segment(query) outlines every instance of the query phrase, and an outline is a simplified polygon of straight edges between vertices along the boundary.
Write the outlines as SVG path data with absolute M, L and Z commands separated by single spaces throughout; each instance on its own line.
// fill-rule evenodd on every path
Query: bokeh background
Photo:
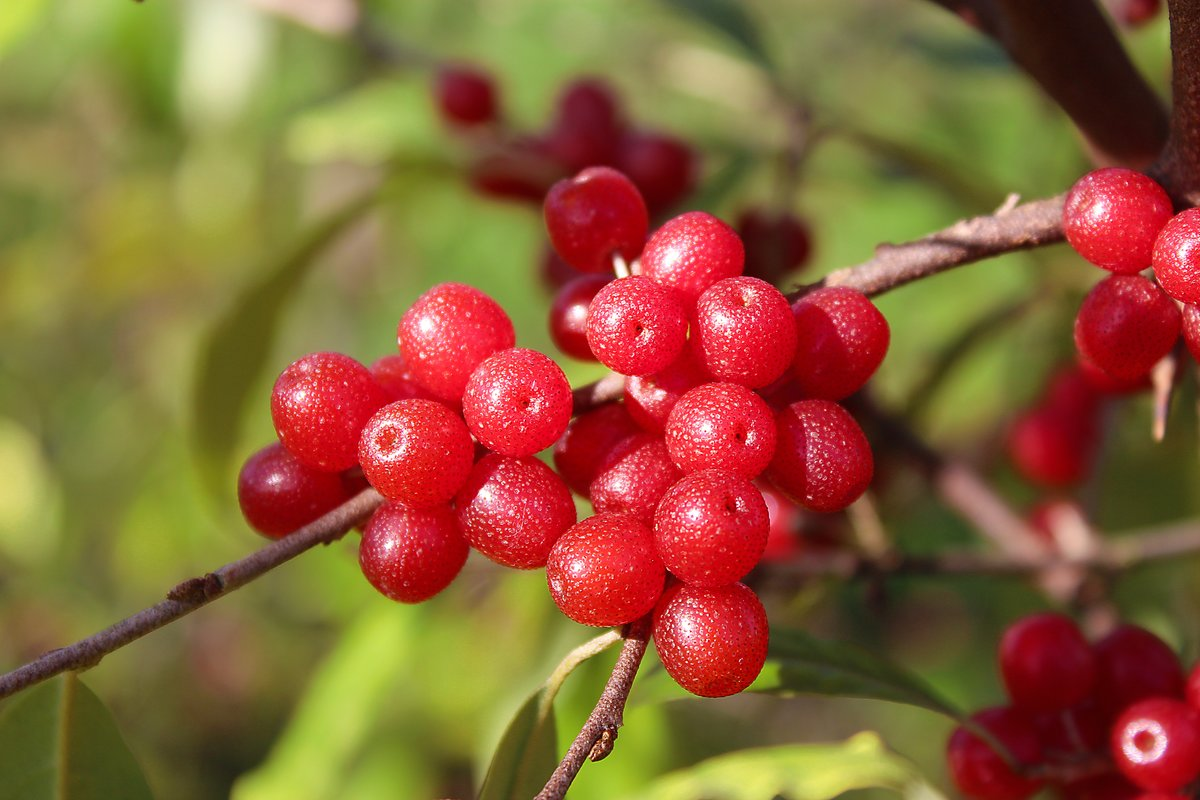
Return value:
M 486 67 L 500 84 L 506 118 L 528 132 L 546 126 L 561 87 L 582 74 L 609 82 L 633 121 L 682 136 L 703 156 L 697 193 L 682 205 L 732 218 L 751 205 L 793 210 L 813 227 L 814 259 L 792 283 L 868 258 L 876 242 L 901 241 L 1000 205 L 1011 191 L 1031 198 L 1059 192 L 1088 167 L 1070 124 L 986 40 L 932 4 L 870 0 L 756 0 L 742 4 L 761 51 L 713 25 L 708 2 L 493 0 L 390 3 L 347 0 L 6 0 L 0 4 L 0 668 L 7 669 L 157 601 L 173 583 L 239 557 L 264 543 L 241 522 L 233 487 L 241 460 L 272 438 L 267 396 L 279 370 L 310 350 L 340 350 L 367 362 L 394 350 L 394 325 L 410 302 L 435 281 L 464 280 L 492 294 L 514 317 L 520 344 L 553 352 L 544 324 L 550 295 L 537 275 L 545 240 L 538 208 L 479 196 L 463 178 L 476 146 L 440 123 L 430 97 L 431 64 L 456 59 Z M 570 648 L 594 634 L 557 614 L 539 573 L 513 574 L 474 556 L 452 589 L 420 608 L 396 605 L 376 594 L 359 574 L 353 534 L 110 657 L 84 677 L 111 709 L 158 797 L 174 800 L 471 797 L 506 721 Z M 1071 320 L 1080 297 L 1098 276 L 1063 246 L 955 271 L 879 299 L 893 330 L 892 350 L 873 387 L 882 405 L 900 409 L 975 321 L 1005 307 L 1020 309 L 969 349 L 917 403 L 909 421 L 933 441 L 979 465 L 1021 507 L 1039 496 L 1015 477 L 999 445 L 1007 421 L 1036 395 L 1048 371 L 1071 356 Z M 718 753 L 768 742 L 831 741 L 872 729 L 944 788 L 941 752 L 949 722 L 914 708 L 834 698 L 692 700 L 667 685 L 651 652 L 613 757 L 583 770 L 571 797 L 616 798 L 661 774 Z M 859 584 L 775 581 L 763 579 L 772 622 L 862 644 L 911 668 L 968 709 L 1002 699 L 991 653 L 1002 625 L 1047 601 L 1015 579 L 894 579 L 882 597 Z M 1105 531 L 1176 520 L 1197 511 L 1194 390 L 1183 387 L 1165 444 L 1149 442 L 1149 401 L 1136 397 L 1115 407 L 1102 466 L 1081 495 Z M 903 550 L 921 553 L 978 540 L 898 461 L 876 487 L 886 528 Z M 1194 656 L 1198 635 L 1191 564 L 1141 570 L 1115 587 L 1120 610 Z M 564 749 L 601 689 L 613 654 L 584 665 L 558 699 L 559 733 Z M 1152 84 L 1165 87 L 1169 65 L 1165 19 L 1123 35 Z M 798 108 L 811 114 L 816 137 L 794 177 L 782 175 Z M 559 359 L 576 385 L 599 377 L 599 368 Z

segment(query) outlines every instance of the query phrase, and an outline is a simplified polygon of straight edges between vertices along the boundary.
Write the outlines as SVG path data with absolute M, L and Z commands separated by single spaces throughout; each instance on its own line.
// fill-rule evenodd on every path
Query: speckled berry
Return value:
M 677 293 L 644 277 L 632 276 L 614 281 L 601 289 L 592 301 L 587 317 L 587 342 L 599 362 L 624 375 L 649 375 L 664 369 L 678 357 L 686 342 L 688 323 Z
M 663 590 L 665 571 L 654 549 L 651 531 L 641 521 L 624 514 L 598 514 L 580 522 L 566 531 L 552 547 L 546 567 L 548 586 L 554 602 L 567 617 L 584 625 L 613 626 L 632 622 L 651 611 Z
M 584 272 L 612 273 L 614 253 L 628 262 L 638 257 L 646 240 L 648 228 L 648 213 L 640 192 L 629 178 L 612 168 L 600 166 L 585 169 L 572 178 L 559 181 L 547 193 L 544 205 L 544 219 L 551 243 L 562 258 L 573 267 Z
M 763 471 L 770 462 L 776 446 L 776 428 L 771 411 L 764 401 L 749 389 L 734 383 L 707 383 L 688 391 L 676 404 L 669 415 L 665 431 L 666 444 L 672 459 L 685 473 L 710 468 L 729 470 L 750 480 Z
M 580 415 L 569 424 L 567 430 L 556 444 L 553 453 L 555 467 L 571 489 L 581 495 L 587 495 L 590 485 L 596 474 L 608 461 L 610 454 L 622 442 L 641 431 L 621 403 L 613 403 Z
M 682 474 L 671 460 L 662 438 L 648 434 L 637 434 L 618 444 L 606 458 L 604 465 L 597 473 L 590 485 L 588 495 L 597 512 L 624 513 L 635 517 L 647 524 L 651 524 L 657 505 L 667 490 L 681 478 Z
M 362 432 L 359 448 L 359 456 L 365 476 L 380 493 L 389 499 L 416 508 L 432 507 L 448 502 L 465 482 L 474 461 L 474 444 L 463 420 L 441 402 L 413 399 L 399 401 L 385 406 L 370 419 Z
M 1041 781 L 1020 774 L 987 743 L 963 727 L 957 727 L 947 742 L 947 759 L 950 774 L 955 784 L 964 795 L 975 800 L 1024 800 L 1037 792 L 1041 787 Z M 1012 708 L 997 707 L 980 711 L 970 716 L 973 722 L 986 730 L 1003 744 L 1011 756 L 1023 765 L 1032 766 L 1040 761 L 1041 752 L 1036 730 L 1028 716 Z
M 496 302 L 478 289 L 459 283 L 442 283 L 425 292 L 401 318 L 397 331 L 398 346 L 415 380 L 438 398 L 456 403 L 460 401 L 468 379 L 476 367 L 491 354 L 514 346 L 515 335 L 511 320 Z
M 1182 701 L 1171 698 L 1156 697 L 1139 701 L 1124 710 L 1112 727 L 1111 750 L 1115 765 L 1130 781 L 1144 789 L 1159 791 L 1174 791 L 1200 776 L 1200 713 Z
M 847 411 L 835 403 L 824 400 L 806 400 L 789 405 L 776 415 L 777 440 L 774 457 L 767 472 L 768 479 L 785 494 L 810 510 L 828 513 L 842 510 L 856 500 L 866 489 L 872 479 L 874 466 L 872 451 L 860 427 Z
M 701 294 L 710 286 L 720 280 L 741 275 L 744 264 L 744 247 L 736 232 L 724 222 L 705 212 L 694 211 L 682 214 L 663 224 L 648 240 L 643 250 L 641 261 L 642 274 L 660 284 L 674 289 L 678 292 L 686 312 L 690 314 Z
M 1053 613 L 1041 613 L 1027 616 L 1010 625 L 1005 631 L 999 646 L 999 661 L 1001 673 L 1010 698 L 1014 705 L 1032 711 L 1059 711 L 1080 703 L 1089 695 L 1096 681 L 1096 666 L 1094 654 L 1075 623 L 1069 617 Z
M 470 377 L 463 396 L 463 414 L 471 433 L 486 447 L 500 454 L 512 456 L 531 455 L 550 446 L 564 433 L 572 415 L 573 400 L 570 386 L 563 372 L 553 360 L 538 351 L 521 348 L 513 348 L 493 354 L 477 367 Z
M 685 347 L 678 358 L 664 369 L 651 375 L 628 377 L 625 382 L 624 401 L 630 415 L 642 428 L 652 433 L 662 434 L 671 411 L 680 398 L 688 391 L 704 383 L 710 382 L 711 378 L 698 362 L 691 347 Z
M 791 363 L 796 352 L 796 328 L 788 301 L 777 288 L 758 278 L 741 276 L 720 280 L 704 291 L 698 299 L 691 329 L 691 336 L 700 362 L 715 379 L 757 388 L 770 384 L 782 375 Z
M 425 509 L 411 509 L 398 504 L 387 504 L 376 511 L 364 530 L 359 549 L 360 566 L 366 578 L 381 593 L 394 600 L 407 603 L 418 603 L 433 597 L 449 585 L 460 571 L 467 558 L 469 549 L 458 528 L 454 512 L 446 505 Z
M 702 697 L 722 697 L 736 694 L 751 685 L 760 672 L 766 660 L 769 637 L 768 621 L 762 605 L 753 591 L 739 582 L 719 587 L 707 588 L 677 584 L 666 590 L 654 610 L 652 636 L 660 659 L 667 672 L 685 690 Z
M 1161 287 L 1172 297 L 1184 303 L 1195 304 L 1200 303 L 1200 209 L 1189 208 L 1170 219 L 1162 229 L 1154 245 L 1153 256 L 1154 273 Z
M 792 307 L 797 333 L 796 355 L 792 368 L 792 376 L 807 397 L 835 400 L 843 399 L 858 390 L 873 375 L 885 356 L 890 342 L 890 331 L 886 320 L 871 301 L 862 293 L 843 287 L 828 287 L 809 293 L 795 302 Z
M 359 435 L 365 423 L 388 400 L 384 390 L 375 382 L 367 368 L 354 359 L 338 353 L 318 352 L 303 357 L 286 368 L 276 380 L 271 397 L 271 412 L 275 429 L 283 446 L 301 463 L 314 469 L 335 472 L 356 466 Z
M 304 466 L 281 445 L 275 442 L 249 457 L 239 472 L 237 491 L 240 508 L 248 524 L 256 531 L 271 538 L 279 538 L 296 530 L 337 507 L 352 496 L 341 474 L 317 470 Z
M 1063 208 L 1063 227 L 1067 240 L 1076 251 L 1092 264 L 1119 274 L 1135 274 L 1150 266 L 1156 236 L 1173 215 L 1173 206 L 1166 192 L 1152 179 L 1138 172 L 1124 168 L 1112 167 L 1089 172 L 1077 181 L 1068 193 Z
M 1082 356 L 1116 379 L 1133 379 L 1144 375 L 1174 346 L 1181 329 L 1181 316 L 1174 302 L 1152 282 L 1138 275 L 1114 275 L 1097 284 L 1086 297 L 1076 319 L 1074 331 L 1075 343 Z
M 591 303 L 597 293 L 611 281 L 609 277 L 597 275 L 579 277 L 562 287 L 557 294 L 550 308 L 548 326 L 551 337 L 558 349 L 566 355 L 578 360 L 596 362 L 596 358 L 588 344 L 586 332 L 588 311 Z

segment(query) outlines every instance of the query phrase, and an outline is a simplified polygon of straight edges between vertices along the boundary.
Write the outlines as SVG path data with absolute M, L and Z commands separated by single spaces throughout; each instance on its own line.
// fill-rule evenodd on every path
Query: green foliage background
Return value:
M 548 298 L 535 276 L 544 236 L 536 210 L 480 199 L 461 179 L 470 145 L 442 130 L 430 105 L 426 69 L 374 65 L 351 36 L 316 31 L 245 0 L 8 0 L 0 5 L 0 667 L 11 667 L 156 601 L 175 582 L 241 556 L 263 543 L 241 523 L 233 488 L 239 461 L 272 437 L 266 397 L 277 372 L 304 352 L 333 348 L 367 361 L 392 351 L 397 317 L 431 283 L 452 278 L 480 286 L 510 310 L 522 345 L 552 350 L 543 324 Z M 813 222 L 816 260 L 803 280 L 868 257 L 875 242 L 904 240 L 999 205 L 1010 191 L 1029 198 L 1059 192 L 1088 166 L 1066 121 L 994 48 L 933 6 L 877 0 L 756 0 L 747 3 L 574 0 L 446 0 L 434 3 L 367 3 L 364 12 L 373 34 L 422 53 L 483 63 L 499 77 L 510 119 L 531 130 L 547 122 L 557 88 L 576 74 L 599 74 L 619 89 L 633 120 L 683 135 L 703 151 L 708 188 L 693 203 L 731 219 L 742 207 L 783 201 Z M 358 574 L 353 539 L 306 556 L 229 598 L 110 657 L 84 678 L 111 710 L 157 797 L 173 800 L 472 796 L 505 724 L 569 649 L 593 634 L 559 617 L 538 573 L 511 574 L 474 557 L 452 589 L 424 607 L 398 607 L 374 593 Z M 968 354 L 914 421 L 930 438 L 976 461 L 1021 505 L 1036 496 L 1012 476 L 996 446 L 1005 422 L 1071 350 L 1070 323 L 1078 298 L 1098 276 L 1062 247 L 963 269 L 880 299 L 893 330 L 893 349 L 875 385 L 882 400 L 900 405 L 955 337 L 990 310 L 1037 296 L 1026 314 Z M 613 757 L 585 768 L 571 797 L 614 798 L 660 786 L 690 797 L 686 782 L 651 784 L 664 773 L 742 747 L 837 741 L 869 729 L 944 786 L 940 753 L 949 722 L 926 711 L 869 700 L 748 696 L 701 703 L 672 688 L 650 654 Z M 1044 601 L 1013 580 L 895 580 L 881 606 L 856 585 L 772 586 L 766 598 L 774 622 L 856 642 L 908 666 L 966 709 L 1001 700 L 990 656 L 1000 626 Z M 1107 530 L 1175 519 L 1196 512 L 1195 428 L 1187 389 L 1165 445 L 1150 445 L 1146 400 L 1121 404 L 1099 479 L 1084 490 Z M 1197 634 L 1191 564 L 1139 572 L 1117 587 L 1122 610 L 1193 656 Z M 918 552 L 975 539 L 899 467 L 881 499 L 886 523 L 902 548 Z M 778 186 L 788 109 L 781 96 L 810 103 L 826 135 L 816 144 L 797 187 Z M 556 703 L 561 753 L 591 706 L 611 665 L 612 653 L 581 666 Z M 1141 68 L 1161 89 L 1169 69 L 1164 21 L 1127 37 Z M 886 786 L 908 786 L 910 773 L 888 761 Z M 596 368 L 563 363 L 574 383 L 596 378 Z M 848 764 L 877 744 L 856 738 Z

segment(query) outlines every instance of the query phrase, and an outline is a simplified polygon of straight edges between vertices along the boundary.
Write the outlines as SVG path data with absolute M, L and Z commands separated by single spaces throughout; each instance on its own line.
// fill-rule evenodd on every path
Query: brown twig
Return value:
M 1200 202 L 1200 0 L 1168 0 L 1171 32 L 1173 105 L 1170 120 L 1170 135 L 1163 153 L 1154 170 L 1155 174 L 1179 204 L 1192 206 Z
M 650 621 L 648 616 L 631 624 L 625 635 L 626 639 L 608 682 L 593 710 L 569 749 L 541 792 L 536 796 L 536 800 L 561 800 L 586 760 L 599 761 L 611 753 L 619 728 L 623 722 L 623 711 L 635 677 L 647 648 L 650 636 Z
M 205 575 L 183 581 L 169 591 L 165 600 L 69 646 L 47 652 L 35 660 L 0 677 L 0 699 L 66 671 L 82 670 L 95 666 L 107 655 L 225 595 L 319 544 L 328 544 L 338 539 L 382 504 L 383 498 L 372 489 L 367 489 L 339 507 L 295 532 L 249 555 Z

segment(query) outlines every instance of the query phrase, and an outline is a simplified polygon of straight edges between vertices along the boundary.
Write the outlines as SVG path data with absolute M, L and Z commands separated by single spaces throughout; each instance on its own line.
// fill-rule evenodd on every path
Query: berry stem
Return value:
M 1172 86 L 1173 104 L 1170 122 L 1170 136 L 1155 171 L 1164 187 L 1178 204 L 1191 206 L 1200 202 L 1200 0 L 1169 0 L 1172 60 Z

